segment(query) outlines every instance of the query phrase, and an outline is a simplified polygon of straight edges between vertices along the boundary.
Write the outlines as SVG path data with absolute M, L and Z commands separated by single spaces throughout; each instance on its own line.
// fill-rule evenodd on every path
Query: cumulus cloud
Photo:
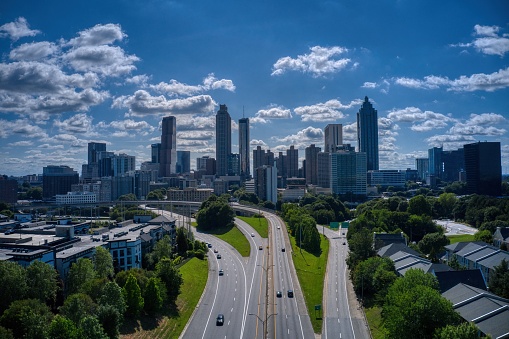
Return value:
M 362 86 L 360 87 L 365 88 L 376 88 L 378 86 L 377 83 L 373 82 L 364 82 Z
M 387 117 L 395 121 L 407 123 L 412 123 L 411 130 L 418 132 L 424 132 L 429 131 L 435 129 L 443 128 L 447 127 L 449 123 L 455 122 L 455 119 L 449 117 L 443 114 L 430 111 L 423 111 L 418 108 L 414 107 L 405 107 L 407 108 L 394 110 L 390 111 Z
M 8 146 L 12 146 L 16 147 L 21 146 L 32 146 L 34 142 L 25 140 L 24 141 L 20 141 L 9 143 L 8 142 Z
M 323 141 L 324 134 L 322 128 L 317 128 L 310 126 L 297 132 L 297 134 L 291 135 L 285 136 L 287 137 L 279 138 L 275 137 L 274 139 L 279 142 L 296 144 L 307 143 L 319 142 Z
M 0 26 L 0 37 L 5 38 L 3 37 L 8 37 L 13 41 L 17 41 L 18 39 L 23 37 L 34 36 L 41 33 L 39 30 L 30 30 L 27 20 L 23 17 L 19 17 L 16 21 L 4 24 L 5 25 Z
M 500 36 L 498 33 L 501 27 L 497 26 L 490 26 L 474 25 L 474 36 L 477 36 L 472 42 L 466 43 L 453 44 L 450 46 L 457 47 L 471 47 L 475 48 L 479 52 L 489 55 L 497 55 L 503 57 L 505 53 L 509 52 L 509 38 L 505 35 Z
M 431 76 L 426 76 L 423 80 L 404 77 L 394 79 L 394 83 L 406 87 L 420 89 L 437 89 L 444 86 L 448 91 L 467 92 L 482 90 L 483 91 L 492 92 L 496 90 L 505 88 L 509 86 L 509 67 L 490 74 L 479 73 L 468 76 L 463 75 L 456 79 L 451 80 L 447 77 Z
M 9 58 L 13 60 L 24 61 L 36 61 L 44 59 L 53 55 L 60 51 L 60 48 L 54 43 L 46 41 L 41 41 L 43 42 L 26 43 L 19 46 L 13 49 L 9 54 Z
M 153 96 L 145 90 L 139 90 L 130 96 L 121 96 L 116 98 L 111 106 L 114 108 L 128 108 L 128 114 L 135 116 L 143 116 L 149 114 L 195 114 L 212 112 L 216 104 L 210 95 L 201 95 L 180 99 L 167 100 L 163 95 L 159 96 Z
M 254 124 L 259 123 L 266 123 L 273 119 L 288 119 L 292 118 L 291 111 L 283 106 L 279 106 L 272 103 L 267 109 L 262 109 L 255 113 L 255 117 L 250 119 L 250 123 Z
M 59 119 L 55 119 L 53 123 L 55 127 L 59 128 L 60 132 L 81 133 L 86 133 L 91 131 L 92 127 L 92 122 L 93 118 L 86 114 L 76 114 L 65 120 L 61 121 Z
M 2 127 L 0 130 L 0 138 L 6 138 L 12 135 L 18 135 L 22 137 L 31 138 L 43 138 L 47 137 L 47 133 L 40 127 L 36 125 L 31 124 L 29 120 L 25 119 L 19 119 L 10 121 L 8 120 L 0 119 L 0 124 Z
M 337 59 L 336 57 L 349 51 L 348 49 L 339 46 L 327 47 L 315 46 L 310 48 L 310 54 L 298 55 L 296 59 L 289 56 L 279 58 L 273 66 L 272 76 L 276 76 L 284 74 L 287 71 L 298 71 L 304 73 L 310 73 L 312 76 L 317 77 L 322 76 L 326 74 L 339 72 L 347 67 L 351 63 L 351 59 L 347 58 L 343 58 Z
M 302 121 L 311 121 L 320 122 L 333 121 L 346 117 L 341 110 L 346 109 L 362 104 L 362 100 L 356 100 L 352 101 L 348 104 L 342 104 L 338 99 L 334 99 L 328 101 L 324 103 L 319 103 L 314 105 L 308 106 L 303 106 L 295 108 L 294 111 L 296 114 L 301 116 Z
M 107 45 L 111 44 L 116 41 L 120 41 L 127 36 L 122 30 L 120 25 L 111 23 L 103 25 L 99 24 L 91 28 L 82 31 L 78 33 L 78 37 L 72 39 L 66 44 L 73 46 L 94 46 Z
M 213 131 L 215 128 L 215 116 L 211 115 L 207 116 L 183 115 L 181 118 L 180 115 L 177 124 L 177 131 L 186 131 L 205 130 L 209 130 Z
M 155 85 L 151 85 L 150 88 L 159 91 L 157 92 L 165 93 L 171 96 L 189 96 L 205 92 L 210 90 L 223 89 L 234 92 L 236 88 L 232 80 L 224 79 L 217 80 L 212 72 L 207 77 L 203 79 L 203 83 L 199 85 L 188 85 L 180 82 L 172 78 L 169 83 L 161 82 Z
M 506 129 L 496 127 L 506 123 L 507 123 L 507 119 L 501 115 L 493 113 L 484 113 L 482 114 L 471 114 L 469 119 L 464 122 L 457 122 L 449 131 L 449 133 L 461 135 L 496 136 L 500 136 L 506 134 Z

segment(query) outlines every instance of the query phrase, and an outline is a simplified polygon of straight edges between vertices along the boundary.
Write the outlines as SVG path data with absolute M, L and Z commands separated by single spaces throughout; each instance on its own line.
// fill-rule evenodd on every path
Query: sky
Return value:
M 0 173 L 17 176 L 40 173 L 46 165 L 68 165 L 81 173 L 81 165 L 87 163 L 87 142 L 106 142 L 108 151 L 136 156 L 137 170 L 142 161 L 150 161 L 150 144 L 160 142 L 162 117 L 174 115 L 177 122 L 177 150 L 191 150 L 191 167 L 195 168 L 195 158 L 207 155 L 215 157 L 215 116 L 220 104 L 226 104 L 232 119 L 232 152 L 238 152 L 238 120 L 244 116 L 250 119 L 251 150 L 259 145 L 277 154 L 294 144 L 303 160 L 305 147 L 313 144 L 323 148 L 325 125 L 334 123 L 343 124 L 344 142 L 356 146 L 356 115 L 366 95 L 378 112 L 380 169 L 415 169 L 415 158 L 426 157 L 428 148 L 457 149 L 468 143 L 480 141 L 500 141 L 502 151 L 502 173 L 509 173 L 509 1 L 481 1 L 404 0 L 350 1 L 294 0 L 224 1 L 104 0 L 70 1 L 3 0 L 0 4 Z

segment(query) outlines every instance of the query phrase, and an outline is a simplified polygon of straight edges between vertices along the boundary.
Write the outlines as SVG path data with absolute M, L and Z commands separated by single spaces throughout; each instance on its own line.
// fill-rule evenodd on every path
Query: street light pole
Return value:
M 265 321 L 261 319 L 258 315 L 253 313 L 249 313 L 249 315 L 253 315 L 257 317 L 262 323 L 263 334 L 263 338 L 265 339 L 267 338 L 266 323 L 271 316 L 277 315 L 277 313 L 271 314 L 267 317 Z

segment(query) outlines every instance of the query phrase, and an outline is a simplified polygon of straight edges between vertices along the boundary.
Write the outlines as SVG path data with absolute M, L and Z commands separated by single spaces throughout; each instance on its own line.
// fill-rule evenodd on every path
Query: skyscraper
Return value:
M 58 194 L 66 194 L 71 191 L 71 186 L 74 184 L 78 184 L 79 181 L 79 177 L 78 173 L 68 166 L 60 165 L 61 166 L 54 165 L 50 165 L 43 168 L 43 199 L 47 200 L 52 198 Z
M 190 151 L 177 151 L 176 173 L 182 174 L 185 173 L 190 173 Z
M 338 151 L 338 152 L 330 154 L 331 174 L 330 184 L 333 193 L 338 194 L 343 194 L 366 195 L 367 189 L 366 190 L 367 184 L 366 155 L 364 152 L 342 151 Z
M 159 177 L 168 177 L 172 174 L 176 173 L 176 118 L 173 116 L 163 117 L 162 126 L 161 144 L 160 155 L 160 164 Z
M 378 136 L 377 111 L 374 109 L 367 96 L 366 97 L 357 115 L 357 131 L 358 151 L 366 153 L 367 163 L 367 170 L 379 170 L 379 159 Z
M 298 159 L 298 149 L 295 149 L 294 145 L 291 145 L 289 150 L 288 148 L 286 152 L 287 158 L 287 176 L 288 178 L 297 177 L 299 176 Z
M 336 147 L 343 144 L 342 129 L 342 124 L 328 124 L 325 128 L 324 132 L 325 136 L 324 141 L 324 152 L 327 153 L 333 152 Z
M 501 165 L 501 147 L 500 142 L 478 142 L 464 145 L 464 156 L 467 185 L 467 189 L 468 193 L 474 194 L 497 196 L 501 195 L 502 170 Z
M 434 147 L 430 149 L 428 149 L 428 174 L 437 178 L 441 178 L 442 168 L 443 167 L 442 162 L 442 156 L 443 148 Z
M 239 145 L 240 167 L 240 174 L 243 180 L 249 179 L 250 175 L 250 139 L 249 122 L 249 118 L 240 118 L 239 121 Z
M 151 162 L 159 164 L 160 162 L 160 157 L 161 143 L 153 143 L 155 144 L 151 144 Z
M 106 143 L 90 142 L 88 144 L 88 164 L 97 164 L 98 162 L 98 158 L 97 153 L 100 152 L 106 151 Z
M 216 115 L 216 176 L 222 176 L 227 175 L 228 169 L 228 157 L 231 153 L 231 118 L 227 110 L 227 106 L 223 104 L 218 111 Z
M 305 166 L 306 178 L 306 184 L 311 185 L 318 185 L 318 154 L 321 150 L 321 148 L 317 147 L 313 144 L 309 145 L 311 146 L 305 148 L 305 158 L 306 162 Z

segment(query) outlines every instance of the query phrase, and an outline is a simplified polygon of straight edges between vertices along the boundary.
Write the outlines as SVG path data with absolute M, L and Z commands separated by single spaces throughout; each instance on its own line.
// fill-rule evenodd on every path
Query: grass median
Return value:
M 446 237 L 450 240 L 450 244 L 453 244 L 459 242 L 465 242 L 474 241 L 474 235 L 468 234 L 464 234 L 460 235 L 451 235 Z
M 228 243 L 232 246 L 244 257 L 248 257 L 250 254 L 250 245 L 248 240 L 245 236 L 237 227 L 234 226 L 230 228 L 225 227 L 212 230 L 210 230 L 206 233 L 213 235 L 222 240 Z
M 259 217 L 247 217 L 239 216 L 238 218 L 249 224 L 252 228 L 253 227 L 262 238 L 268 238 L 268 224 L 267 220 L 263 217 L 257 218 Z
M 308 312 L 310 316 L 311 322 L 315 333 L 321 333 L 322 329 L 322 315 L 323 309 L 315 314 L 315 305 L 321 305 L 323 298 L 323 290 L 329 247 L 329 241 L 321 234 L 321 255 L 317 256 L 304 250 L 300 251 L 300 248 L 296 246 L 295 237 L 290 237 L 293 252 L 292 256 L 296 271 L 304 296 Z

